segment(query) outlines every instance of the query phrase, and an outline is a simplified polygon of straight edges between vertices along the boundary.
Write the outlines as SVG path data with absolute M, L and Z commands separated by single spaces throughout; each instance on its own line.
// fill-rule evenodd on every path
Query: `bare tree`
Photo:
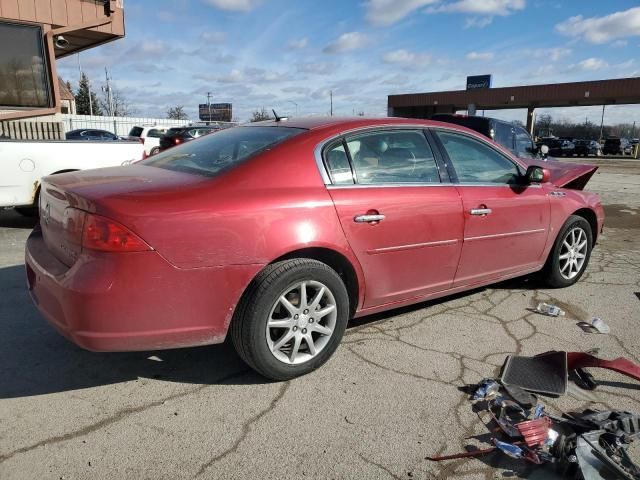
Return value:
M 109 86 L 111 93 L 111 103 L 112 109 L 111 116 L 125 117 L 133 115 L 136 113 L 136 109 L 132 107 L 123 93 L 112 83 Z M 105 87 L 103 87 L 103 97 L 100 101 L 101 109 L 108 114 L 110 112 L 109 93 Z
M 180 120 L 185 120 L 189 119 L 187 114 L 184 110 L 184 106 L 180 105 L 179 106 L 171 107 L 167 110 L 167 118 L 169 119 Z
M 252 118 L 249 120 L 252 122 L 257 122 L 271 119 L 272 118 L 264 107 L 260 110 L 257 110 L 252 113 Z

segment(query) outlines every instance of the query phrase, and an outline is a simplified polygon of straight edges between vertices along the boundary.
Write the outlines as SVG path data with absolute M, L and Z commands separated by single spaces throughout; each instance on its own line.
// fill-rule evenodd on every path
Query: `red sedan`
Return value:
M 40 224 L 27 240 L 26 253 L 27 284 L 36 305 L 52 325 L 77 345 L 96 351 L 149 350 L 221 343 L 229 332 L 240 356 L 260 373 L 276 380 L 302 375 L 322 365 L 336 350 L 350 318 L 416 303 L 539 271 L 548 285 L 559 288 L 575 284 L 584 272 L 605 215 L 597 195 L 580 191 L 596 168 L 590 166 L 545 162 L 528 165 L 497 144 L 461 126 L 420 120 L 318 118 L 260 123 L 217 132 L 129 166 L 67 173 L 44 178 L 41 189 Z

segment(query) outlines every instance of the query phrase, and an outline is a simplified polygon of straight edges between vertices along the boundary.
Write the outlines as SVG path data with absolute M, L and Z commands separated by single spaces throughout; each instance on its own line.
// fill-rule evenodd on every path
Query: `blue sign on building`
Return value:
M 466 90 L 480 89 L 486 89 L 491 88 L 492 76 L 490 75 L 480 75 L 476 76 L 468 76 L 467 81 Z

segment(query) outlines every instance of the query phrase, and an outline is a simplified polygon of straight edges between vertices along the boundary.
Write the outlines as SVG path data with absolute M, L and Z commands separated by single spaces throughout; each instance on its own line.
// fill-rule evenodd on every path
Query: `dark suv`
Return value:
M 493 118 L 487 117 L 446 114 L 437 114 L 432 117 L 432 120 L 460 125 L 471 129 L 493 140 L 509 150 L 518 157 L 525 158 L 538 158 L 538 150 L 529 133 L 521 126 Z
M 181 144 L 210 133 L 219 130 L 219 127 L 207 126 L 189 126 L 185 127 L 177 127 L 169 129 L 160 139 L 159 150 L 163 151 L 174 146 Z

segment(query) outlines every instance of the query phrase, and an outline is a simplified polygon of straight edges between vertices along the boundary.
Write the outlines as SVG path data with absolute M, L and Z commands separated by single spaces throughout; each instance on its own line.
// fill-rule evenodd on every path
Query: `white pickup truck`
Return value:
M 137 141 L 82 141 L 60 140 L 24 140 L 0 139 L 0 208 L 14 207 L 19 212 L 26 215 L 32 215 L 36 213 L 41 178 L 45 176 L 72 171 L 122 165 L 143 159 L 144 145 Z

